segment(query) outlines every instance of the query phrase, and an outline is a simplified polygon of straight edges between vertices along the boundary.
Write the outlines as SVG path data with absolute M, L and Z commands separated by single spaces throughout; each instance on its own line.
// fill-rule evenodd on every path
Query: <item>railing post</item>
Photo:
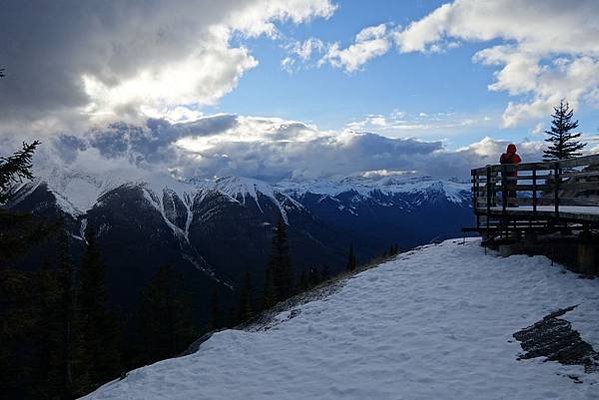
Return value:
M 501 166 L 502 174 L 501 178 L 502 182 L 502 210 L 505 215 L 506 212 L 508 195 L 507 190 L 507 168 L 505 164 Z
M 559 197 L 560 179 L 561 181 L 559 163 L 557 160 L 554 165 L 555 185 L 554 184 L 555 190 L 554 194 L 555 210 L 555 218 L 559 220 Z
M 487 214 L 486 219 L 487 231 L 487 235 L 489 232 L 490 226 L 490 222 L 491 200 L 491 183 L 492 185 L 491 178 L 491 166 L 487 164 L 486 171 L 486 178 L 487 192 L 486 190 L 487 196 Z
M 472 187 L 473 201 L 473 210 L 475 215 L 477 231 L 480 227 L 480 220 L 478 210 L 478 200 L 480 193 L 480 188 L 478 176 L 476 170 L 471 170 Z
M 537 210 L 537 173 L 536 164 L 532 169 L 533 192 L 533 214 L 536 218 Z

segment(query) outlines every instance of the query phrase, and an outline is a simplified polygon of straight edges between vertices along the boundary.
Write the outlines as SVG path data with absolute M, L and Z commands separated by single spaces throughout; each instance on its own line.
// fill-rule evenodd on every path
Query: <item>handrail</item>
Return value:
M 590 202 L 592 206 L 599 206 L 599 154 L 558 161 L 524 163 L 515 165 L 509 164 L 498 164 L 477 168 L 471 170 L 474 212 L 479 220 L 479 215 L 491 215 L 493 208 L 505 218 L 509 215 L 508 211 L 510 199 L 515 195 L 520 203 L 528 205 L 532 204 L 533 217 L 537 217 L 539 211 L 538 206 L 553 206 L 553 214 L 555 219 L 560 219 L 560 206 L 571 204 L 582 205 L 586 202 Z M 580 197 L 580 193 L 592 193 L 594 197 Z M 548 214 L 545 208 L 543 215 Z M 496 196 L 501 191 L 501 197 Z
M 599 164 L 599 154 L 593 155 L 585 156 L 564 160 L 559 161 L 537 162 L 523 163 L 516 165 L 507 165 L 508 167 L 508 172 L 512 172 L 509 170 L 510 166 L 516 170 L 526 171 L 535 169 L 540 170 L 552 170 L 556 162 L 558 163 L 560 168 L 568 168 Z M 482 167 L 472 169 L 473 172 L 480 173 L 486 172 L 486 168 L 490 166 L 492 172 L 500 172 L 503 164 L 493 164 Z

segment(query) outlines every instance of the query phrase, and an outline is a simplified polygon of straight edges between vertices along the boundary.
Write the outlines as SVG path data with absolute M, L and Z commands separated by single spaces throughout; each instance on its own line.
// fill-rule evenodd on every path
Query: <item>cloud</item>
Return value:
M 216 2 L 207 0 L 175 0 L 167 2 L 148 0 L 133 2 L 94 0 L 84 1 L 68 0 L 59 2 L 9 0 L 3 2 L 0 17 L 0 65 L 7 68 L 7 77 L 0 81 L 0 122 L 43 120 L 47 123 L 53 118 L 63 121 L 77 118 L 80 113 L 96 119 L 144 115 L 197 118 L 201 107 L 215 102 L 233 89 L 247 70 L 256 67 L 258 62 L 243 45 L 243 39 L 260 36 L 277 37 L 276 23 L 284 21 L 300 24 L 315 18 L 329 18 L 336 9 L 329 0 L 224 0 Z
M 34 164 L 40 173 L 47 173 L 60 163 L 67 169 L 85 168 L 109 175 L 143 176 L 146 172 L 169 173 L 180 179 L 198 178 L 202 179 L 231 175 L 251 177 L 274 183 L 283 179 L 300 180 L 344 176 L 371 171 L 409 171 L 441 177 L 467 177 L 471 168 L 495 162 L 508 142 L 486 139 L 456 151 L 447 150 L 441 141 L 427 141 L 405 138 L 394 139 L 377 134 L 350 130 L 324 131 L 313 125 L 277 118 L 253 117 L 225 114 L 201 117 L 195 122 L 174 124 L 167 121 L 150 119 L 143 125 L 116 123 L 93 129 L 80 136 L 61 135 L 44 144 L 40 150 L 41 159 L 35 159 Z M 525 160 L 539 160 L 543 142 L 518 143 Z M 135 169 L 144 173 L 133 173 Z
M 457 0 L 452 3 L 443 5 L 421 19 L 394 33 L 395 42 L 400 53 L 417 52 L 438 52 L 455 46 L 457 42 L 484 42 L 499 41 L 503 43 L 479 51 L 472 59 L 476 62 L 500 68 L 495 74 L 495 82 L 488 86 L 490 91 L 504 91 L 513 96 L 522 96 L 524 100 L 508 103 L 503 116 L 503 126 L 510 127 L 532 118 L 544 117 L 561 98 L 565 98 L 576 107 L 582 101 L 593 105 L 599 83 L 599 28 L 595 16 L 599 14 L 599 3 L 593 0 L 579 0 L 568 2 L 567 7 L 563 2 L 555 0 L 509 0 L 495 1 Z
M 391 42 L 386 24 L 379 24 L 381 25 L 367 27 L 362 30 L 356 35 L 354 43 L 343 50 L 337 42 L 329 45 L 327 52 L 319 62 L 321 64 L 328 63 L 336 68 L 342 68 L 349 73 L 359 70 L 362 66 L 375 57 L 381 56 L 388 52 L 391 46 Z
M 295 41 L 285 46 L 288 55 L 281 60 L 281 67 L 291 73 L 304 68 L 320 67 L 326 64 L 330 65 L 334 68 L 339 68 L 351 73 L 358 71 L 367 63 L 374 58 L 384 55 L 390 50 L 392 42 L 391 32 L 386 23 L 367 27 L 357 33 L 352 44 L 343 49 L 339 42 L 326 43 L 319 39 L 313 37 L 303 41 Z
M 361 132 L 367 131 L 380 133 L 390 137 L 417 137 L 436 136 L 440 134 L 448 135 L 456 132 L 463 133 L 468 130 L 472 130 L 491 127 L 496 124 L 496 119 L 484 114 L 466 115 L 461 113 L 449 112 L 425 113 L 411 114 L 396 110 L 388 115 L 376 114 L 371 114 L 361 119 L 348 123 L 346 128 Z
M 325 51 L 326 46 L 324 42 L 317 38 L 310 38 L 302 42 L 300 41 L 295 41 L 285 46 L 285 48 L 288 54 L 281 62 L 281 67 L 289 73 L 293 73 L 301 67 L 307 67 L 315 54 L 320 54 Z

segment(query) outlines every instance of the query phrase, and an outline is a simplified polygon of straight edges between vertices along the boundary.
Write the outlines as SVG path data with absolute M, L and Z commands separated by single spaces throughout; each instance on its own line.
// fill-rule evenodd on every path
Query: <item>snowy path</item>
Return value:
M 492 254 L 485 256 L 477 241 L 470 241 L 463 245 L 456 241 L 448 241 L 438 245 L 399 255 L 398 259 L 364 272 L 349 280 L 344 287 L 327 298 L 302 305 L 300 314 L 267 331 L 249 332 L 228 330 L 216 334 L 201 346 L 199 352 L 185 357 L 168 360 L 131 372 L 125 380 L 105 385 L 87 398 L 94 399 L 461 399 L 599 399 L 599 374 L 583 374 L 583 368 L 534 359 L 525 361 L 516 361 L 521 346 L 511 338 L 513 333 L 537 321 L 553 310 L 580 303 L 578 308 L 565 316 L 590 344 L 599 350 L 599 280 L 581 279 L 543 257 L 512 256 L 504 259 Z M 575 384 L 566 374 L 578 375 L 585 383 Z

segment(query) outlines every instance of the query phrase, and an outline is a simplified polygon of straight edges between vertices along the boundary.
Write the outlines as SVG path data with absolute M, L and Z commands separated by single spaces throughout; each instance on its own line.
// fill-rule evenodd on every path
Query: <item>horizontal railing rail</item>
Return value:
M 560 219 L 560 213 L 565 206 L 576 206 L 578 211 L 584 213 L 584 209 L 579 207 L 599 207 L 599 155 L 592 155 L 559 161 L 523 163 L 515 165 L 509 164 L 498 164 L 472 169 L 471 174 L 473 206 L 477 219 L 477 226 L 480 226 L 479 215 L 509 215 L 511 206 L 527 206 L 533 217 L 537 216 L 541 211 L 545 219 L 549 210 L 553 219 Z

